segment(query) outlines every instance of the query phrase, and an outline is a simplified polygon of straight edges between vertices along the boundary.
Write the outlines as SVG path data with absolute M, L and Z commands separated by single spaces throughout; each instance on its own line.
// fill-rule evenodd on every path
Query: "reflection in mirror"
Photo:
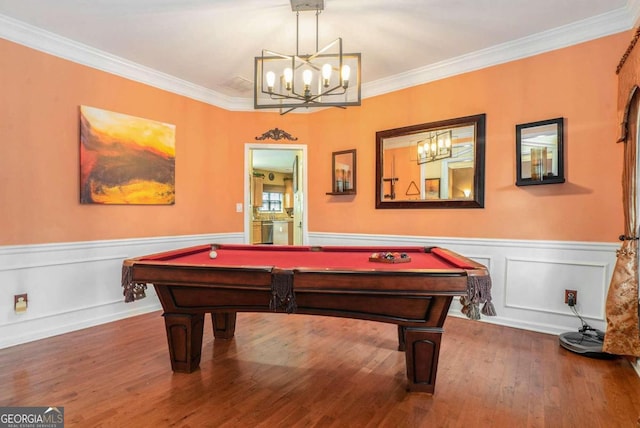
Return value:
M 333 152 L 332 169 L 333 172 L 332 177 L 332 192 L 328 192 L 329 195 L 333 195 L 356 194 L 356 150 L 354 149 L 336 152 Z
M 376 132 L 376 208 L 482 208 L 484 204 L 484 160 L 485 138 L 485 114 L 472 116 Z
M 516 141 L 517 177 L 516 184 L 520 186 L 525 185 L 560 183 L 564 182 L 563 141 L 563 118 L 548 120 L 516 125 Z

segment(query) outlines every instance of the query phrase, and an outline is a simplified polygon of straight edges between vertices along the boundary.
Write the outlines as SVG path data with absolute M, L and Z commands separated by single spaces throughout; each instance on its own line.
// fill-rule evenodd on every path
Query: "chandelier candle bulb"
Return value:
M 305 86 L 310 86 L 312 79 L 313 75 L 312 71 L 307 69 L 308 70 L 304 70 L 303 75 L 303 81 Z
M 272 71 L 270 71 L 266 73 L 266 77 L 268 90 L 269 92 L 273 92 L 274 87 L 275 83 L 275 73 Z
M 284 74 L 285 86 L 289 92 L 292 88 L 293 72 L 291 68 L 285 68 L 283 74 Z
M 324 64 L 322 68 L 323 84 L 324 87 L 328 87 L 329 85 L 332 72 L 332 68 L 330 64 L 326 63 L 327 64 Z
M 350 67 L 347 65 L 343 65 L 341 72 L 342 81 L 343 85 L 342 85 L 345 89 L 347 88 L 349 84 L 350 72 Z

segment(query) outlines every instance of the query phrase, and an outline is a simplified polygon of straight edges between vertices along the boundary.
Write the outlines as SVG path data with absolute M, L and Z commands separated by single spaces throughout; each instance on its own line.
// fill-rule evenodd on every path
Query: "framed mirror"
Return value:
M 332 153 L 332 191 L 326 193 L 329 195 L 352 195 L 356 194 L 356 152 L 355 148 L 350 150 L 340 151 Z
M 516 125 L 516 185 L 521 186 L 530 185 L 560 183 L 565 182 L 564 173 L 563 118 L 557 118 L 548 120 Z
M 484 208 L 485 137 L 486 114 L 470 116 L 376 132 L 376 209 L 417 208 Z

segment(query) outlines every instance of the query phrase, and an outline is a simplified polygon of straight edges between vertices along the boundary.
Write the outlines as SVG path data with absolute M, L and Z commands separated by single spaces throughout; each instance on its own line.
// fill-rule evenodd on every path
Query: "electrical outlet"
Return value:
M 570 306 L 575 306 L 577 303 L 577 290 L 573 290 L 565 289 L 565 304 L 569 305 Z
M 26 312 L 27 308 L 28 297 L 26 293 L 24 294 L 14 295 L 14 309 L 17 314 Z

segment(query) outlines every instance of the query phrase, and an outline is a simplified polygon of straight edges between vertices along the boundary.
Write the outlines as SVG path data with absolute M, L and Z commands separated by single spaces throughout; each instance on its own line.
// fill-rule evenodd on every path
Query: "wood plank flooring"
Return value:
M 397 350 L 396 326 L 372 322 L 314 316 L 275 314 L 239 314 L 236 336 L 232 341 L 213 341 L 209 317 L 205 329 L 201 369 L 191 374 L 175 374 L 171 372 L 163 320 L 159 311 L 31 343 L 0 350 L 0 406 L 65 406 L 65 427 L 565 427 L 637 427 L 640 414 L 640 379 L 626 359 L 600 360 L 582 357 L 558 347 L 558 337 L 450 317 L 446 320 L 435 395 L 405 392 L 405 355 Z

